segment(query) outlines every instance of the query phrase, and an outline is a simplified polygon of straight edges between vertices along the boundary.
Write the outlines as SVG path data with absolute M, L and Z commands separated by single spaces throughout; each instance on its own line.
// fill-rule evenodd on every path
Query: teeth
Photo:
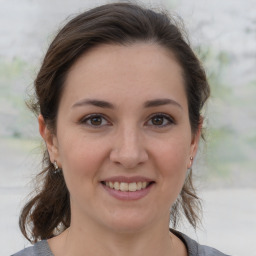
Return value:
M 134 192 L 143 189 L 145 189 L 149 183 L 150 182 L 134 182 L 130 183 L 122 182 L 116 182 L 118 181 L 113 182 L 109 181 L 111 182 L 105 182 L 105 184 L 106 186 L 116 190 L 119 190 L 125 192 L 129 191 L 130 192 Z
M 137 190 L 137 186 L 136 182 L 132 183 L 129 183 L 129 191 L 133 192 Z
M 120 190 L 123 191 L 129 191 L 129 185 L 130 184 L 121 182 L 120 185 Z
M 114 182 L 114 188 L 115 190 L 119 190 L 120 186 L 119 182 Z
M 109 186 L 110 188 L 114 188 L 114 184 L 111 182 L 109 182 Z

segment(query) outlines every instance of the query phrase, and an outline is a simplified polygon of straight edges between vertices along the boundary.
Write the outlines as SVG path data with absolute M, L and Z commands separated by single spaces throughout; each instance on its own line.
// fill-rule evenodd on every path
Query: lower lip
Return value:
M 106 191 L 112 196 L 117 199 L 122 200 L 138 200 L 143 198 L 149 193 L 151 189 L 154 184 L 152 184 L 144 189 L 143 189 L 136 191 L 132 192 L 128 191 L 126 192 L 118 190 L 113 189 L 103 184 L 101 184 Z

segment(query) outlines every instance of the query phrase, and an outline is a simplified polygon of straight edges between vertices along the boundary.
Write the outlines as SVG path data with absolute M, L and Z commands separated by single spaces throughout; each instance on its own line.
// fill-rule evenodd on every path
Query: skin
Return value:
M 45 124 L 43 117 L 39 115 L 39 126 L 40 132 L 46 143 L 52 162 L 56 161 L 58 165 L 62 168 L 66 183 L 70 193 L 71 207 L 71 226 L 60 235 L 47 241 L 55 255 L 155 255 L 187 255 L 184 244 L 174 235 L 169 233 L 169 210 L 181 191 L 186 175 L 187 169 L 191 167 L 192 162 L 189 157 L 195 156 L 200 136 L 200 128 L 196 134 L 192 134 L 189 120 L 187 100 L 182 75 L 182 69 L 171 52 L 156 44 L 151 43 L 138 43 L 128 46 L 102 45 L 87 52 L 73 65 L 67 77 L 63 94 L 59 106 L 56 134 L 52 134 Z M 154 182 L 146 196 L 138 200 L 122 200 L 114 198 L 103 187 L 101 181 L 117 176 L 133 177 L 138 175 L 148 178 Z M 99 100 L 111 104 L 111 108 L 106 105 L 96 106 L 91 100 Z M 159 100 L 167 99 L 171 102 L 155 103 Z M 90 114 L 97 114 L 96 119 L 89 118 Z M 151 106 L 145 106 L 147 102 L 151 102 Z

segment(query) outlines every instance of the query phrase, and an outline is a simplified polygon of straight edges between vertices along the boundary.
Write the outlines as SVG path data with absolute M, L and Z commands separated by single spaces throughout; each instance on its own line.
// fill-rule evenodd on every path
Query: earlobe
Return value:
M 58 145 L 56 135 L 53 134 L 48 128 L 44 120 L 44 117 L 40 114 L 38 117 L 39 130 L 40 134 L 44 140 L 46 144 L 50 158 L 51 162 L 57 161 L 58 157 Z

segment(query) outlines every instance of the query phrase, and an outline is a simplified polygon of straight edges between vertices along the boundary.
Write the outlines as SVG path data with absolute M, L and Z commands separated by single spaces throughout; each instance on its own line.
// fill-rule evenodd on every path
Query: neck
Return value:
M 158 255 L 167 256 L 177 255 L 177 251 L 175 247 L 176 242 L 174 236 L 171 237 L 168 228 L 168 222 L 160 223 L 152 228 L 148 229 L 139 230 L 135 232 L 118 232 L 94 226 L 91 222 L 81 226 L 81 223 L 71 223 L 71 226 L 59 236 L 48 242 L 55 256 L 63 255 L 68 256 L 74 255 L 78 256 L 87 255 L 100 255 L 111 256 L 116 255 L 129 256 L 127 255 L 139 256 L 143 255 L 152 256 Z

